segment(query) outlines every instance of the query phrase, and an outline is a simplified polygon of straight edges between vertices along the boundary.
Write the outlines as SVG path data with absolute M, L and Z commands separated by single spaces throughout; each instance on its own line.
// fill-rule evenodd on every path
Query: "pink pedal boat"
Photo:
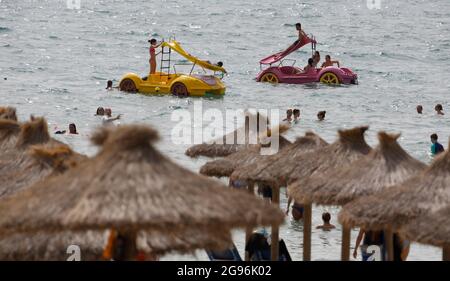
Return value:
M 260 61 L 260 66 L 262 70 L 256 78 L 257 82 L 279 83 L 296 84 L 314 83 L 319 82 L 332 85 L 347 84 L 357 84 L 358 82 L 357 75 L 348 68 L 342 68 L 331 66 L 324 68 L 311 69 L 310 71 L 306 72 L 295 66 L 296 60 L 290 59 L 285 59 L 286 56 L 306 45 L 311 44 L 313 53 L 316 48 L 316 41 L 314 38 L 304 37 L 301 41 L 297 41 L 284 51 L 272 55 Z M 291 62 L 290 65 L 285 65 L 287 62 Z M 268 68 L 263 69 L 263 68 L 268 66 Z

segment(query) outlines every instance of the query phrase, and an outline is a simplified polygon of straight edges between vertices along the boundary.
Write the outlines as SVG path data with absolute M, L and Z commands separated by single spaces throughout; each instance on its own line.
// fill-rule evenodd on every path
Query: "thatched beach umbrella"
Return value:
M 27 151 L 32 145 L 42 144 L 46 144 L 48 147 L 64 145 L 63 143 L 51 138 L 48 132 L 47 121 L 43 118 L 38 118 L 32 117 L 31 120 L 20 125 L 20 131 L 14 136 L 8 139 L 8 146 L 5 147 L 0 155 L 0 175 L 3 175 L 17 171 L 22 167 L 27 165 L 27 161 L 31 158 Z M 0 128 L 2 122 L 0 120 Z M 16 125 L 10 124 L 14 127 Z
M 272 201 L 275 205 L 279 205 L 280 184 L 270 176 L 271 170 L 280 165 L 284 165 L 285 162 L 300 155 L 328 145 L 325 141 L 313 133 L 307 132 L 304 137 L 297 138 L 295 142 L 277 153 L 276 154 L 263 157 L 260 157 L 253 163 L 239 168 L 234 171 L 230 178 L 232 181 L 241 180 L 249 183 L 249 188 L 251 192 L 255 182 L 266 184 L 271 186 L 273 190 L 273 196 Z M 273 259 L 278 259 L 278 243 L 272 243 L 272 255 Z M 274 227 L 272 229 L 272 239 L 277 242 L 278 228 Z
M 450 152 L 446 151 L 436 158 L 428 168 L 400 184 L 396 185 L 376 194 L 355 200 L 344 206 L 340 212 L 339 217 L 339 222 L 350 227 L 358 226 L 365 229 L 378 230 L 382 230 L 388 228 L 395 231 L 418 217 L 450 205 Z
M 66 145 L 48 145 L 33 145 L 25 152 L 21 163 L 19 167 L 11 170 L 8 172 L 0 173 L 0 198 L 8 196 L 25 188 L 49 176 L 56 175 L 64 172 L 68 169 L 78 164 L 87 158 L 87 157 L 77 153 L 72 150 Z
M 405 226 L 401 228 L 400 232 L 407 238 L 420 243 L 427 244 L 443 248 L 443 261 L 450 261 L 450 205 L 436 212 L 432 212 L 413 220 Z
M 316 174 L 310 178 L 300 179 L 295 182 L 288 187 L 288 192 L 296 201 L 306 203 L 314 203 L 324 205 L 343 205 L 355 199 L 380 192 L 413 176 L 424 169 L 426 165 L 410 156 L 407 152 L 402 149 L 397 140 L 400 135 L 391 135 L 384 132 L 379 132 L 378 137 L 379 141 L 379 145 L 368 154 L 367 156 L 353 162 L 349 165 L 334 168 L 325 173 Z M 343 228 L 342 258 L 347 261 L 349 257 L 350 228 L 344 225 Z
M 209 229 L 211 235 L 230 228 L 275 224 L 281 224 L 284 219 L 283 213 L 269 204 L 242 191 L 230 189 L 218 182 L 193 173 L 171 161 L 154 148 L 151 143 L 158 139 L 157 132 L 145 126 L 124 126 L 114 129 L 103 128 L 96 133 L 93 139 L 96 144 L 103 145 L 97 155 L 63 174 L 50 178 L 4 200 L 0 206 L 0 232 L 6 234 L 10 232 L 62 231 L 69 230 L 77 231 L 115 229 L 135 243 L 138 231 L 178 231 L 182 233 L 188 229 L 205 228 Z M 136 249 L 134 244 L 126 249 L 128 258 L 133 257 Z
M 298 163 L 292 163 L 294 158 L 295 159 L 301 155 L 329 145 L 325 141 L 317 135 L 311 132 L 307 132 L 304 137 L 297 138 L 295 142 L 276 154 L 268 156 L 261 160 L 233 172 L 231 176 L 231 180 L 241 180 L 258 182 L 273 186 L 283 186 L 283 184 L 278 181 L 277 175 L 272 172 L 279 169 L 280 166 L 285 166 L 285 162 L 289 162 L 293 165 L 285 168 L 291 171 Z
M 349 164 L 363 157 L 369 153 L 371 149 L 365 141 L 364 134 L 368 127 L 364 126 L 351 129 L 338 131 L 338 140 L 322 149 L 300 155 L 284 165 L 279 167 L 273 172 L 277 176 L 277 180 L 284 184 L 288 184 L 302 178 L 306 178 L 318 174 L 322 174 L 341 166 Z M 304 206 L 303 222 L 304 221 L 303 233 L 303 260 L 311 260 L 311 236 L 312 214 L 312 204 L 307 202 Z M 295 167 L 289 169 L 289 164 Z
M 4 119 L 16 121 L 18 120 L 17 118 L 16 109 L 12 107 L 0 107 L 0 119 Z
M 190 157 L 197 157 L 201 156 L 210 157 L 224 157 L 243 149 L 250 147 L 258 146 L 260 135 L 260 129 L 259 124 L 262 123 L 269 125 L 269 120 L 263 115 L 258 112 L 256 115 L 249 112 L 245 112 L 245 121 L 243 126 L 215 140 L 213 140 L 207 143 L 198 144 L 191 147 L 186 150 L 185 154 Z M 256 126 L 250 126 L 252 120 L 254 120 Z
M 17 121 L 5 119 L 0 119 L 0 152 L 3 153 L 3 152 L 8 150 L 13 147 L 14 147 L 15 143 L 16 143 L 17 137 L 20 131 L 20 125 Z
M 69 250 L 74 246 L 79 249 L 80 260 L 85 261 L 96 261 L 104 259 L 104 251 L 107 246 L 110 235 L 110 231 L 65 231 L 56 233 L 40 231 L 32 234 L 28 233 L 18 233 L 4 236 L 0 236 L 0 260 L 23 261 L 62 261 L 70 259 L 74 253 Z M 231 232 L 224 230 L 211 236 L 207 229 L 189 229 L 181 233 L 177 231 L 171 233 L 168 231 L 153 231 L 149 232 L 139 231 L 137 239 L 137 250 L 147 254 L 161 256 L 173 252 L 185 254 L 189 254 L 198 249 L 223 250 L 232 245 L 232 241 Z
M 260 145 L 257 146 L 249 147 L 245 149 L 236 152 L 222 159 L 213 160 L 206 163 L 200 168 L 200 173 L 207 176 L 216 177 L 229 177 L 237 167 L 244 167 L 253 163 L 262 157 L 260 153 Z

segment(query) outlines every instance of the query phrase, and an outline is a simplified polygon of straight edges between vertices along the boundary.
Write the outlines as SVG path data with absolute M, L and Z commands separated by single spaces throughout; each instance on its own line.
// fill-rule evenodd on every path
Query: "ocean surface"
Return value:
M 52 130 L 65 129 L 69 123 L 76 123 L 80 136 L 57 136 L 76 150 L 93 156 L 97 149 L 89 143 L 89 136 L 101 122 L 94 114 L 97 106 L 110 107 L 114 114 L 123 114 L 121 124 L 138 122 L 148 124 L 158 129 L 163 139 L 157 144 L 159 149 L 183 166 L 195 171 L 208 159 L 191 160 L 183 154 L 188 145 L 174 144 L 171 138 L 172 128 L 177 124 L 170 118 L 175 110 L 187 110 L 192 112 L 195 102 L 201 102 L 204 109 L 216 108 L 220 110 L 254 108 L 284 111 L 288 108 L 297 107 L 301 109 L 302 121 L 286 134 L 291 140 L 311 129 L 329 142 L 335 141 L 337 129 L 369 124 L 366 141 L 373 146 L 377 145 L 376 133 L 380 130 L 402 134 L 398 142 L 413 156 L 427 163 L 431 160 L 429 153 L 429 135 L 436 132 L 446 148 L 450 132 L 450 115 L 436 116 L 434 106 L 441 102 L 446 113 L 450 105 L 448 98 L 450 91 L 450 2 L 446 0 L 381 0 L 378 8 L 369 9 L 366 0 L 314 1 L 310 0 L 277 2 L 266 0 L 236 1 L 203 0 L 199 1 L 87 0 L 75 1 L 57 0 L 0 0 L 0 104 L 17 107 L 20 118 L 24 120 L 32 114 L 46 117 Z M 170 96 L 145 96 L 104 90 L 109 78 L 116 84 L 125 73 L 134 72 L 145 76 L 148 71 L 148 38 L 160 39 L 174 36 L 190 53 L 213 62 L 222 61 L 229 74 L 224 79 L 228 89 L 224 98 L 177 98 Z M 335 87 L 320 85 L 271 85 L 254 82 L 254 78 L 259 71 L 259 60 L 290 45 L 296 39 L 295 22 L 301 22 L 305 31 L 318 37 L 317 48 L 324 58 L 327 53 L 359 74 L 359 85 Z M 341 227 L 337 224 L 337 230 L 324 232 L 312 228 L 312 260 L 338 260 L 340 256 Z M 282 227 L 280 236 L 284 239 L 294 260 L 302 259 L 302 224 L 288 219 Z M 413 243 L 408 260 L 441 260 L 441 249 Z M 316 206 L 313 211 L 313 226 L 320 224 L 322 211 L 332 212 L 332 223 L 336 224 L 339 208 Z M 303 67 L 312 51 L 306 47 L 290 56 Z M 202 250 L 195 255 L 169 255 L 163 259 L 208 259 Z M 235 231 L 235 242 L 243 255 L 244 236 L 242 231 Z M 326 121 L 317 123 L 315 114 L 320 110 L 327 110 Z M 414 107 L 423 104 L 424 114 L 418 115 Z M 281 207 L 285 208 L 287 199 L 281 195 Z M 356 228 L 352 233 L 352 245 L 357 233 Z

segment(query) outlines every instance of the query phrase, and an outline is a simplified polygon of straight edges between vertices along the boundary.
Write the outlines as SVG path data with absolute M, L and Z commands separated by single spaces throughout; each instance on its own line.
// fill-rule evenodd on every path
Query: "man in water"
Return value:
M 326 55 L 325 60 L 326 61 L 322 64 L 322 68 L 328 67 L 330 66 L 334 66 L 332 65 L 337 64 L 338 67 L 340 67 L 340 65 L 339 61 L 336 60 L 332 61 L 330 55 Z
M 78 134 L 76 127 L 77 126 L 73 123 L 69 124 L 69 132 L 67 134 Z M 54 133 L 56 134 L 66 134 L 67 130 L 59 130 Z
M 293 114 L 294 120 L 292 120 L 296 123 L 299 121 L 300 117 L 300 110 L 297 108 L 293 110 Z
M 330 213 L 326 212 L 322 214 L 323 225 L 318 226 L 315 228 L 320 229 L 321 229 L 325 231 L 330 231 L 330 230 L 335 228 L 335 226 L 334 225 L 330 223 L 331 217 Z
M 430 137 L 432 143 L 431 148 L 431 154 L 434 156 L 442 152 L 444 152 L 444 147 L 438 142 L 438 138 L 437 134 L 433 133 Z
M 417 105 L 416 109 L 418 114 L 422 114 L 423 110 L 423 106 L 421 105 Z
M 109 81 L 108 79 L 107 84 L 106 90 L 112 90 L 113 88 L 113 83 L 110 79 Z
M 319 121 L 323 121 L 325 119 L 326 111 L 319 111 L 317 115 L 317 117 Z
M 105 110 L 105 114 L 102 119 L 102 124 L 105 125 L 114 125 L 114 121 L 119 120 L 121 118 L 121 114 L 117 115 L 116 117 L 112 117 L 112 110 L 110 108 L 106 108 Z
M 441 104 L 437 104 L 435 107 L 435 111 L 436 111 L 438 115 L 444 115 L 443 110 L 443 106 Z
M 149 64 L 150 62 L 150 74 L 154 74 L 156 71 L 156 55 L 160 54 L 158 53 L 156 53 L 156 48 L 157 48 L 162 44 L 157 44 L 157 40 L 156 39 L 152 39 L 148 41 L 151 45 L 149 49 L 150 57 Z
M 293 120 L 292 119 L 293 112 L 292 109 L 288 109 L 286 112 L 286 118 L 282 120 L 283 123 L 287 125 L 290 125 Z
M 304 209 L 303 205 L 296 202 L 295 201 L 291 196 L 288 197 L 288 201 L 287 206 L 285 213 L 287 216 L 289 213 L 291 202 L 294 201 L 292 208 L 291 214 L 294 220 L 297 221 L 298 221 L 303 218 Z

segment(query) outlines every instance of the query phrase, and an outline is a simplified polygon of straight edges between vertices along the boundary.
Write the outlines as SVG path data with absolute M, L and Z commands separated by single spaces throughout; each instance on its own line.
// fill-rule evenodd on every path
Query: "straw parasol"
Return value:
M 94 157 L 58 176 L 52 177 L 8 198 L 4 199 L 0 207 L 0 232 L 5 234 L 11 232 L 61 231 L 70 230 L 77 231 L 115 229 L 131 238 L 136 237 L 138 231 L 178 231 L 182 233 L 188 229 L 197 228 L 208 228 L 211 235 L 218 235 L 224 229 L 259 225 L 280 224 L 285 220 L 283 213 L 269 204 L 243 191 L 229 189 L 219 182 L 193 173 L 169 160 L 153 147 L 152 143 L 158 139 L 157 132 L 145 126 L 131 125 L 114 129 L 102 128 L 92 137 L 95 143 L 102 146 L 98 154 Z
M 263 159 L 233 172 L 231 176 L 231 180 L 241 180 L 265 183 L 272 186 L 276 186 L 278 183 L 274 178 L 273 171 L 278 167 L 285 164 L 287 162 L 292 162 L 291 159 L 294 159 L 305 153 L 313 151 L 316 149 L 325 147 L 327 144 L 324 140 L 317 135 L 311 132 L 307 132 L 304 137 L 297 138 L 295 142 L 278 153 L 277 154 L 268 156 Z M 298 163 L 294 163 L 289 169 L 295 166 Z
M 53 261 L 57 260 L 62 261 L 66 260 L 73 254 L 68 250 L 72 244 L 80 248 L 80 259 L 84 261 L 94 261 L 103 259 L 103 253 L 108 241 L 110 231 L 92 231 L 80 232 L 64 231 L 56 234 L 41 231 L 31 235 L 26 233 L 19 233 L 0 237 L 0 260 L 25 261 Z M 203 248 L 211 250 L 223 250 L 232 245 L 232 238 L 229 231 L 223 231 L 213 236 L 208 234 L 207 229 L 189 229 L 180 235 L 178 231 L 172 233 L 164 231 L 139 232 L 137 239 L 137 249 L 143 253 L 159 256 L 174 252 L 183 254 L 192 253 L 199 248 Z
M 18 120 L 17 118 L 16 109 L 12 107 L 0 107 L 0 119 L 4 119 L 16 121 Z
M 261 157 L 260 152 L 260 146 L 254 146 L 236 152 L 222 159 L 218 159 L 213 161 L 208 162 L 200 168 L 200 173 L 207 176 L 216 177 L 228 177 L 232 174 L 235 169 L 239 167 L 244 166 L 251 164 Z
M 77 153 L 72 150 L 66 145 L 52 145 L 45 144 L 43 145 L 36 145 L 32 146 L 26 151 L 21 164 L 18 169 L 13 169 L 12 171 L 3 173 L 0 174 L 0 182 L 3 182 L 0 186 L 0 198 L 8 196 L 25 188 L 47 177 L 65 172 L 68 169 L 76 165 L 88 157 Z
M 443 248 L 443 260 L 449 261 L 450 259 L 450 205 L 438 211 L 430 213 L 413 220 L 405 226 L 401 228 L 401 233 L 407 238 L 414 241 Z
M 278 153 L 287 147 L 289 147 L 292 143 L 281 136 L 279 136 L 280 144 L 275 148 L 270 148 L 271 143 L 270 139 L 273 131 L 269 129 L 260 135 L 261 145 L 251 146 L 240 150 L 222 159 L 213 160 L 208 162 L 201 167 L 200 173 L 207 176 L 222 177 L 228 177 L 232 174 L 234 170 L 239 169 L 260 161 L 269 156 L 264 154 L 261 148 L 276 149 L 272 152 Z M 278 127 L 278 133 L 283 133 L 291 128 L 283 125 Z
M 288 187 L 288 192 L 297 202 L 322 204 L 323 205 L 343 205 L 357 198 L 370 195 L 384 190 L 389 187 L 402 182 L 424 169 L 426 165 L 412 157 L 400 147 L 397 140 L 400 135 L 391 135 L 384 132 L 379 132 L 378 137 L 379 141 L 379 145 L 366 156 L 352 162 L 348 165 L 341 167 L 337 166 L 323 173 L 317 173 L 312 177 L 298 180 Z M 348 260 L 349 254 L 350 229 L 344 226 L 343 230 L 342 257 L 343 260 Z
M 17 121 L 5 119 L 0 119 L 0 152 L 3 152 L 9 149 L 15 145 L 17 138 L 18 133 L 19 135 L 20 129 L 20 125 Z
M 396 185 L 376 194 L 358 199 L 344 206 L 339 215 L 340 222 L 351 227 L 358 226 L 368 229 L 377 230 L 381 230 L 389 225 L 395 231 L 412 220 L 420 216 L 447 206 L 450 202 L 450 152 L 446 151 L 436 158 L 428 168 L 400 184 Z
M 32 117 L 31 120 L 20 125 L 20 130 L 16 136 L 8 138 L 8 145 L 3 147 L 2 155 L 0 153 L 0 175 L 4 175 L 9 173 L 13 173 L 21 169 L 21 167 L 25 166 L 30 157 L 27 151 L 32 145 L 43 144 L 49 145 L 47 147 L 64 145 L 63 143 L 51 138 L 48 132 L 47 121 L 43 118 L 38 118 Z M 16 128 L 16 124 L 11 124 L 12 127 Z
M 259 141 L 259 124 L 264 123 L 269 124 L 269 120 L 263 115 L 258 112 L 255 114 L 247 111 L 245 114 L 245 121 L 243 126 L 219 138 L 206 143 L 195 145 L 186 150 L 185 154 L 190 157 L 197 157 L 201 156 L 210 157 L 224 157 L 243 149 L 256 146 Z M 250 126 L 250 120 L 255 120 L 256 127 Z
M 397 141 L 399 134 L 395 135 L 379 132 L 378 136 L 379 142 L 378 147 L 372 150 L 367 156 L 353 162 L 350 165 L 337 167 L 326 173 L 317 173 L 312 177 L 298 180 L 289 186 L 288 190 L 290 195 L 298 202 L 312 202 L 317 204 L 330 205 L 343 205 L 357 198 L 370 195 L 384 190 L 389 187 L 402 182 L 424 169 L 426 165 L 410 156 L 407 152 L 403 150 Z

